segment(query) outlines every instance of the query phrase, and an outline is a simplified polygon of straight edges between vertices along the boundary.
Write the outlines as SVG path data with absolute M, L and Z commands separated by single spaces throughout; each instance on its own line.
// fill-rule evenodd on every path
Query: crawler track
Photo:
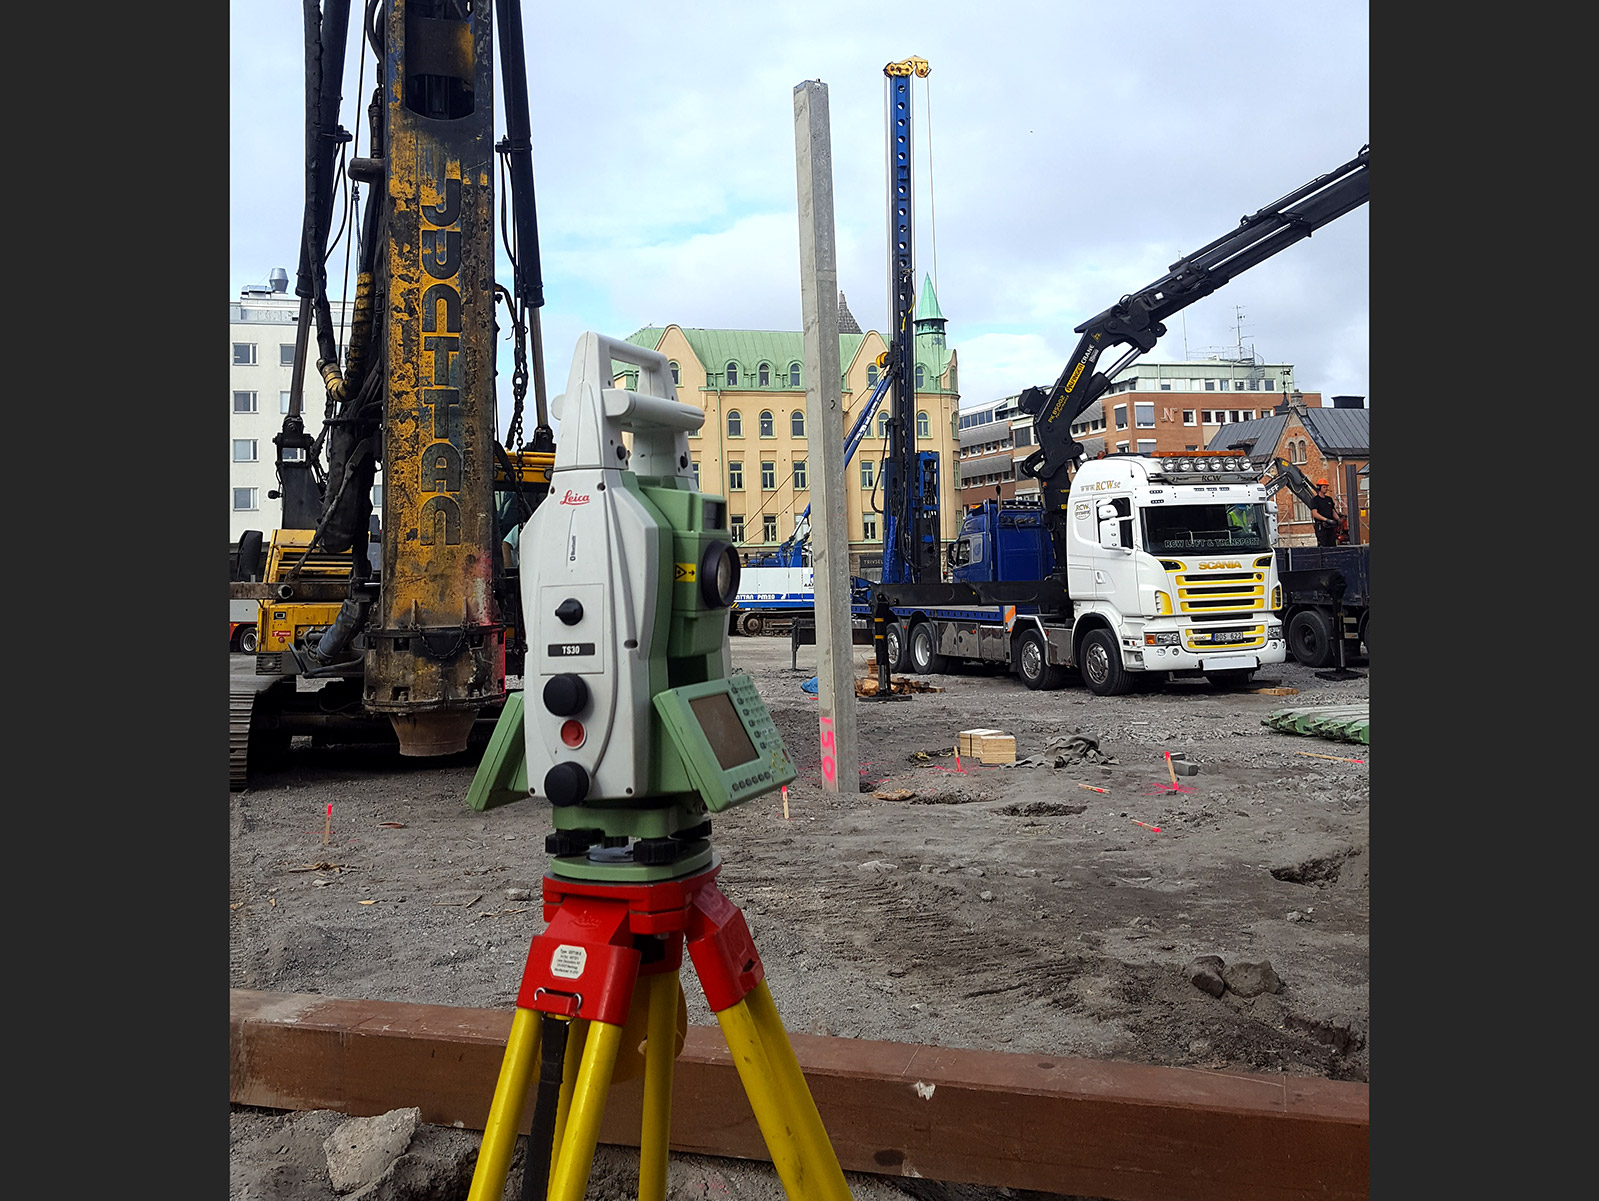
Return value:
M 251 722 L 254 706 L 258 693 L 255 689 L 231 690 L 229 716 L 230 791 L 241 791 L 247 786 L 248 757 Z

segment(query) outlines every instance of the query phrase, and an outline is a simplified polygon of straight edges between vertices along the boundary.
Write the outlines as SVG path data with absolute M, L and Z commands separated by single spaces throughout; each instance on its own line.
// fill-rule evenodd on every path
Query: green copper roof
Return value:
M 930 275 L 924 275 L 924 286 L 919 300 L 914 318 L 917 323 L 926 320 L 945 320 L 938 303 Z
M 704 369 L 720 377 L 729 361 L 738 364 L 740 390 L 758 387 L 758 368 L 763 362 L 772 367 L 771 387 L 777 390 L 787 389 L 787 375 L 790 364 L 804 362 L 803 334 L 797 331 L 710 329 L 679 327 Z M 951 353 L 941 348 L 926 354 L 918 345 L 916 358 L 927 370 L 929 384 L 943 375 Z M 853 363 L 867 334 L 839 335 L 841 367 L 846 373 Z M 657 349 L 666 327 L 644 327 L 628 336 L 627 341 L 653 349 Z M 630 365 L 613 364 L 619 374 Z

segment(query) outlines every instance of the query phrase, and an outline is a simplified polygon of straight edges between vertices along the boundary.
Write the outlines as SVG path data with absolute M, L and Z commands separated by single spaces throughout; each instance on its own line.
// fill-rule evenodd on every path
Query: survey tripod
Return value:
M 550 873 L 542 880 L 546 930 L 532 941 L 468 1201 L 500 1201 L 537 1062 L 536 1100 L 523 1179 L 522 1201 L 580 1201 L 585 1194 L 610 1083 L 636 1073 L 637 1047 L 642 1037 L 643 1114 L 640 1138 L 639 1201 L 665 1201 L 673 1069 L 684 1026 L 679 976 L 685 946 L 724 1036 L 777 1173 L 791 1201 L 837 1201 L 850 1197 L 843 1174 L 771 996 L 744 915 L 715 884 L 721 863 L 714 855 L 710 865 L 683 877 L 644 883 L 565 879 Z

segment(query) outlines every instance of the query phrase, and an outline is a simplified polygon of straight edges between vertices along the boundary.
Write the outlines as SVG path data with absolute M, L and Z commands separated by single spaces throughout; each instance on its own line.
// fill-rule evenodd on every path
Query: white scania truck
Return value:
M 1040 503 L 988 501 L 969 510 L 951 553 L 952 585 L 879 586 L 892 616 L 885 636 L 891 669 L 942 672 L 959 660 L 1005 662 L 1031 689 L 1059 688 L 1077 668 L 1085 685 L 1097 695 L 1119 695 L 1142 681 L 1161 682 L 1171 675 L 1203 675 L 1216 687 L 1242 687 L 1260 667 L 1285 661 L 1286 644 L 1280 619 L 1282 592 L 1269 535 L 1266 492 L 1257 469 L 1241 454 L 1149 456 L 1117 455 L 1084 463 L 1071 483 L 1064 523 L 1065 562 L 1059 564 Z

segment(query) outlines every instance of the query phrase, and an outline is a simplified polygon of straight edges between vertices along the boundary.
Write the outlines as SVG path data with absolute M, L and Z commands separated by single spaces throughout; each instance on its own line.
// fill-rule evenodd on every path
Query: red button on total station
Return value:
M 574 719 L 563 723 L 560 734 L 563 742 L 566 746 L 574 748 L 580 746 L 584 741 L 586 736 L 584 727 L 581 722 Z

